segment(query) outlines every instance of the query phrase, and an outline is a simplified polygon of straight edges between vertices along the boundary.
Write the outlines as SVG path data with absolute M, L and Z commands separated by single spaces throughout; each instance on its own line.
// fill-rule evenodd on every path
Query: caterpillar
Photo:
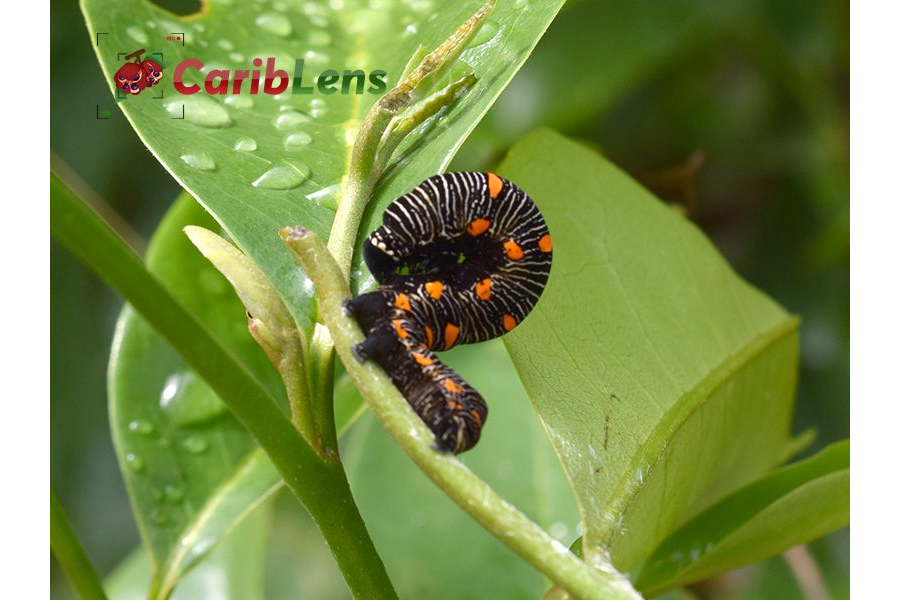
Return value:
M 432 176 L 385 208 L 382 225 L 369 235 L 363 245 L 363 259 L 380 287 L 375 291 L 355 297 L 344 304 L 345 313 L 353 316 L 365 333 L 365 340 L 352 349 L 360 363 L 370 358 L 380 365 L 435 436 L 434 449 L 459 454 L 476 445 L 487 417 L 487 407 L 481 395 L 454 371 L 439 360 L 434 352 L 495 338 L 517 327 L 533 308 L 547 283 L 552 261 L 552 242 L 544 219 L 530 197 L 513 183 L 493 173 L 461 172 Z

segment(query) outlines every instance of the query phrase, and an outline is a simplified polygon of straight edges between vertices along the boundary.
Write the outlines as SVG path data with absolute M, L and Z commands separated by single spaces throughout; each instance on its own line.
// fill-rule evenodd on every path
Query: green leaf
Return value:
M 668 538 L 656 550 L 638 574 L 637 585 L 648 594 L 693 582 L 779 553 L 795 545 L 810 541 L 849 524 L 850 492 L 849 488 L 850 448 L 849 440 L 830 446 L 811 458 L 782 468 L 730 494 L 692 519 Z
M 122 312 L 111 362 L 110 399 L 114 440 L 140 528 L 151 549 L 151 558 L 156 566 L 160 594 L 164 594 L 213 549 L 223 535 L 284 483 L 277 471 L 245 430 L 226 412 L 220 400 L 175 351 L 128 306 Z M 195 312 L 229 349 L 253 370 L 277 399 L 284 398 L 284 387 L 274 368 L 247 331 L 244 308 L 225 278 L 191 245 L 182 230 L 188 223 L 217 228 L 214 222 L 188 194 L 182 194 L 164 219 L 152 240 L 147 261 L 148 268 L 175 292 L 180 300 Z M 358 415 L 363 399 L 346 390 L 335 398 L 337 432 L 345 431 Z
M 185 578 L 182 584 L 171 596 L 171 600 L 188 600 L 200 598 L 215 598 L 219 600 L 251 600 L 264 598 L 266 542 L 268 538 L 271 520 L 271 505 L 264 505 L 255 510 L 228 534 L 220 545 L 212 552 L 207 560 Z M 152 561 L 143 547 L 139 547 L 129 554 L 106 579 L 105 585 L 112 600 L 146 600 L 153 569 Z
M 655 198 L 596 153 L 551 131 L 538 131 L 516 145 L 498 171 L 531 193 L 547 220 L 554 243 L 554 265 L 546 291 L 530 317 L 504 340 L 576 491 L 583 518 L 585 559 L 598 565 L 611 558 L 617 569 L 628 572 L 640 565 L 667 535 L 709 503 L 770 470 L 780 460 L 788 443 L 797 364 L 797 321 L 771 300 L 741 280 L 696 227 Z
M 281 485 L 281 478 L 249 434 L 228 411 L 209 386 L 192 371 L 182 357 L 132 309 L 126 306 L 120 317 L 110 365 L 110 411 L 114 442 L 142 536 L 146 540 L 158 579 L 158 593 L 164 596 L 184 573 L 211 549 L 215 542 L 247 512 Z M 188 194 L 182 194 L 160 225 L 148 250 L 147 267 L 214 332 L 224 345 L 243 361 L 278 399 L 285 395 L 278 374 L 247 331 L 244 309 L 223 276 L 195 250 L 181 230 L 188 223 L 217 227 Z
M 412 464 L 369 413 L 353 430 L 343 451 L 354 495 L 401 598 L 487 598 L 498 599 L 538 598 L 547 586 L 546 579 L 466 515 Z M 578 535 L 579 514 L 563 472 L 506 351 L 498 340 L 456 349 L 442 357 L 485 397 L 490 410 L 484 433 L 476 448 L 460 457 L 470 469 L 567 547 Z M 460 575 L 472 574 L 474 579 Z
M 122 64 L 116 54 L 142 48 L 164 52 L 165 76 L 158 86 L 120 102 L 120 107 L 146 145 L 180 183 L 208 209 L 232 240 L 262 268 L 278 289 L 301 328 L 309 332 L 311 293 L 276 234 L 280 226 L 301 223 L 325 239 L 332 221 L 335 198 L 340 196 L 356 131 L 377 96 L 370 94 L 332 94 L 234 95 L 229 105 L 219 96 L 176 94 L 172 83 L 174 67 L 184 59 L 196 58 L 211 66 L 249 69 L 253 57 L 275 57 L 277 66 L 293 74 L 294 58 L 305 58 L 304 85 L 324 69 L 385 70 L 389 87 L 396 83 L 410 57 L 420 45 L 433 49 L 480 6 L 480 1 L 421 0 L 385 3 L 378 10 L 359 0 L 348 0 L 342 10 L 333 10 L 326 2 L 282 3 L 279 10 L 262 3 L 211 1 L 200 14 L 181 19 L 145 0 L 81 0 L 92 41 L 101 33 L 95 49 L 108 81 Z M 420 127 L 397 149 L 403 168 L 388 176 L 377 193 L 380 207 L 443 167 L 521 65 L 562 4 L 562 0 L 537 3 L 502 2 L 461 57 L 479 80 L 452 108 Z M 275 179 L 292 179 L 297 185 L 289 190 L 269 189 L 257 181 L 276 168 Z M 251 137 L 257 149 L 251 151 L 234 150 L 236 143 Z M 184 32 L 184 46 L 165 39 L 170 32 Z M 306 140 L 308 134 L 310 144 L 291 146 L 289 138 Z M 187 83 L 196 83 L 199 77 L 187 76 Z

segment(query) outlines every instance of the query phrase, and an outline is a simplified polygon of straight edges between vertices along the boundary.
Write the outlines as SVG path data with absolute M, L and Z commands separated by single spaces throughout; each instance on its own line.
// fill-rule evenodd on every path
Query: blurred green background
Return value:
M 816 427 L 819 437 L 809 452 L 849 435 L 849 3 L 829 0 L 727 0 L 715 3 L 698 0 L 570 0 L 508 89 L 462 149 L 452 169 L 482 169 L 496 163 L 516 137 L 539 125 L 552 126 L 597 148 L 699 224 L 743 276 L 801 317 L 801 368 L 794 430 Z M 98 569 L 105 575 L 139 542 L 108 432 L 105 371 L 120 299 L 51 240 L 51 481 Z M 76 2 L 51 1 L 51 150 L 146 240 L 179 189 L 144 147 L 117 109 L 110 120 L 95 120 L 96 105 L 113 108 Z M 805 598 L 785 561 L 778 557 L 706 584 L 698 592 L 705 598 Z M 849 534 L 846 529 L 810 545 L 833 598 L 849 598 Z M 314 539 L 310 524 L 292 502 L 277 502 L 271 562 L 296 555 L 296 538 Z M 320 564 L 321 598 L 345 594 L 321 542 L 309 564 Z M 71 598 L 71 592 L 53 565 L 53 597 Z M 161 2 L 187 13 L 193 2 Z

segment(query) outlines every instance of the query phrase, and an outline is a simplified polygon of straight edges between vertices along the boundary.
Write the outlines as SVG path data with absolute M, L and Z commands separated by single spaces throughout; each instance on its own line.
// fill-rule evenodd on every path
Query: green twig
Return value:
M 429 478 L 481 525 L 545 575 L 578 598 L 593 599 L 635 600 L 641 598 L 626 579 L 609 565 L 598 571 L 591 569 L 504 499 L 453 456 L 439 453 L 429 448 L 434 437 L 393 385 L 387 375 L 372 361 L 361 364 L 352 356 L 351 347 L 363 340 L 363 335 L 354 319 L 343 314 L 342 302 L 349 297 L 349 290 L 340 268 L 316 235 L 300 227 L 282 229 L 280 234 L 304 271 L 315 282 L 319 303 L 319 312 L 330 331 L 338 353 L 352 378 L 373 412 L 397 443 Z
M 55 177 L 51 174 L 51 230 L 55 238 L 122 295 L 185 359 L 196 372 L 204 379 L 257 440 L 268 455 L 288 486 L 310 513 L 328 544 L 354 596 L 361 598 L 396 598 L 395 593 L 351 495 L 346 476 L 339 462 L 324 462 L 291 424 L 272 398 L 248 370 L 210 334 L 208 330 L 174 298 L 156 278 L 146 270 L 142 262 L 106 224 Z
M 51 548 L 58 562 L 75 589 L 82 599 L 89 600 L 105 600 L 106 596 L 98 574 L 95 570 L 69 522 L 59 501 L 51 488 L 50 495 L 50 538 Z
M 389 156 L 378 157 L 382 144 L 382 139 L 393 118 L 426 96 L 451 66 L 494 9 L 495 0 L 489 0 L 477 12 L 458 28 L 437 48 L 424 56 L 418 66 L 410 71 L 398 84 L 379 99 L 370 110 L 359 131 L 352 152 L 347 182 L 340 200 L 328 241 L 328 248 L 337 262 L 345 278 L 349 277 L 352 255 L 362 215 Z M 419 48 L 413 58 L 423 53 Z

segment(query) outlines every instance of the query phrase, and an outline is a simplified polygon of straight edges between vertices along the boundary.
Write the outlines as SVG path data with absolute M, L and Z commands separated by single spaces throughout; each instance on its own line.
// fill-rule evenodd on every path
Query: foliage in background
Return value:
M 840 225 L 841 182 L 816 176 L 837 163 L 837 174 L 847 170 L 839 154 L 822 156 L 820 130 L 828 131 L 835 110 L 814 110 L 798 100 L 794 90 L 783 88 L 785 65 L 774 64 L 776 58 L 794 64 L 807 79 L 828 79 L 832 74 L 817 65 L 832 66 L 839 75 L 842 62 L 827 53 L 834 50 L 828 27 L 835 28 L 840 42 L 841 20 L 827 21 L 816 11 L 813 19 L 783 16 L 783 9 L 756 12 L 740 6 L 723 11 L 730 19 L 689 20 L 683 30 L 645 11 L 643 27 L 628 27 L 604 13 L 603 3 L 580 3 L 563 14 L 519 78 L 528 87 L 530 65 L 552 50 L 578 43 L 589 44 L 597 41 L 571 35 L 577 23 L 592 19 L 625 37 L 631 32 L 646 33 L 656 23 L 659 31 L 672 32 L 669 45 L 640 63 L 611 96 L 630 99 L 615 106 L 615 120 L 591 121 L 606 110 L 603 102 L 597 102 L 597 111 L 566 125 L 583 135 L 596 126 L 596 139 L 610 155 L 640 171 L 674 164 L 699 147 L 707 151 L 708 163 L 694 183 L 697 202 L 692 215 L 709 229 L 731 257 L 793 311 L 809 316 L 804 324 L 804 370 L 801 387 L 844 377 L 845 255 L 828 240 L 842 240 Z M 801 403 L 800 424 L 819 424 L 827 442 L 845 431 L 846 384 L 822 385 L 832 403 Z M 755 36 L 756 46 L 728 41 L 727 26 L 737 31 L 764 30 L 770 37 Z M 516 135 L 508 124 L 511 110 L 498 110 L 487 126 Z M 504 108 L 529 104 L 518 83 L 509 90 Z M 603 60 L 618 66 L 618 57 L 598 53 L 598 68 L 592 73 L 601 81 L 615 69 L 604 69 Z M 787 53 L 765 52 L 765 42 L 784 45 L 783 39 L 804 41 Z M 810 409 L 837 409 L 832 421 L 809 417 Z M 816 101 L 837 104 L 838 125 L 842 114 L 840 94 L 828 93 Z M 725 102 L 708 92 L 710 86 L 730 92 L 735 102 Z M 520 119 L 526 123 L 542 122 L 540 106 Z M 718 55 L 705 50 L 723 46 L 732 50 Z M 464 151 L 460 164 L 470 161 L 484 164 Z M 768 252 L 797 260 L 767 260 Z M 762 204 L 748 204 L 748 199 L 769 199 Z M 471 146 L 477 150 L 481 127 Z M 759 148 L 745 139 L 757 136 Z M 375 507 L 366 519 L 379 518 Z M 771 113 L 782 114 L 781 120 L 769 118 Z M 762 216 L 778 210 L 778 218 Z M 749 161 L 751 168 L 733 161 Z M 754 256 L 762 257 L 754 270 Z M 700 73 L 693 79 L 684 73 Z

